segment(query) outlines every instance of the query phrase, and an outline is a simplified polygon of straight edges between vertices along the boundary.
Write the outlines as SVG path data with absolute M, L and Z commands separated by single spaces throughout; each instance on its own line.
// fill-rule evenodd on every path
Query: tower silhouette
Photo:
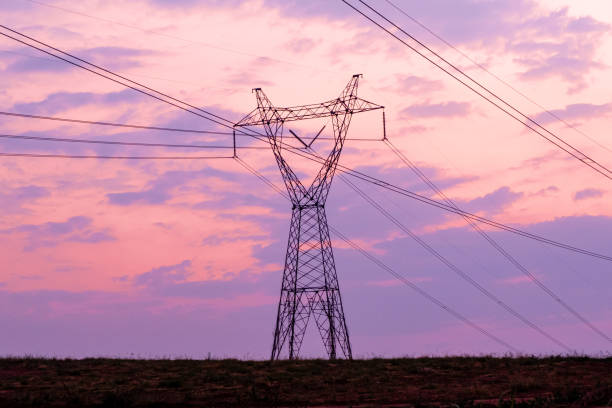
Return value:
M 330 359 L 335 359 L 340 351 L 345 358 L 352 359 L 351 346 L 343 308 L 325 210 L 325 204 L 353 114 L 384 108 L 357 97 L 358 83 L 361 75 L 354 75 L 338 98 L 322 103 L 289 107 L 275 107 L 260 88 L 255 88 L 257 108 L 235 125 L 236 127 L 263 126 L 279 168 L 292 203 L 292 214 L 271 356 L 272 360 L 279 359 L 286 345 L 289 359 L 294 359 L 298 357 L 309 320 L 313 316 Z M 332 149 L 325 159 L 321 158 L 322 165 L 309 188 L 305 187 L 288 164 L 282 154 L 284 122 L 331 117 L 334 136 Z M 294 137 L 308 150 L 318 135 L 308 144 L 291 130 Z

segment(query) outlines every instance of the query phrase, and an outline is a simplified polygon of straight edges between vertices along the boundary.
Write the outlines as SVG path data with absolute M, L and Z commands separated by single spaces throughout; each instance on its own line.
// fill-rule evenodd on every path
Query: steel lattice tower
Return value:
M 352 359 L 352 352 L 340 292 L 325 210 L 325 204 L 353 114 L 383 108 L 356 96 L 360 75 L 354 75 L 338 98 L 322 103 L 290 107 L 275 107 L 260 88 L 255 88 L 257 108 L 235 125 L 239 127 L 254 126 L 263 126 L 275 157 L 292 203 L 292 213 L 287 250 L 271 356 L 272 360 L 280 358 L 282 350 L 287 346 L 289 359 L 294 359 L 298 356 L 309 320 L 313 316 L 330 359 L 335 359 L 339 349 L 345 358 Z M 284 122 L 331 117 L 334 135 L 332 148 L 309 188 L 304 186 L 288 164 L 282 154 Z M 308 149 L 314 140 L 308 145 L 295 134 L 291 132 Z

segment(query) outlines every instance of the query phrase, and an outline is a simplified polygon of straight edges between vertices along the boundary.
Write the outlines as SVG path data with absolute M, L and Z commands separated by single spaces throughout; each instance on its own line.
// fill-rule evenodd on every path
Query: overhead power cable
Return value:
M 449 205 L 414 192 L 351 168 L 338 164 L 338 170 L 360 180 L 366 181 L 393 192 L 416 200 L 421 202 L 456 214 L 465 216 L 471 219 L 496 228 L 510 232 L 523 237 L 532 239 L 536 241 L 568 250 L 574 252 L 608 261 L 612 262 L 612 256 L 603 254 L 573 246 L 516 228 L 477 215 L 463 210 L 457 209 Z M 308 156 L 304 152 L 297 149 L 287 149 L 290 153 L 321 163 L 324 161 Z
M 123 76 L 54 47 L 3 25 L 0 25 L 1 28 L 10 32 L 10 34 L 0 31 L 0 35 L 4 36 L 25 45 L 38 50 L 61 60 L 131 89 L 135 91 L 171 105 L 218 124 L 227 127 L 231 127 L 232 122 L 213 113 L 179 100 L 161 92 L 155 90 L 136 81 L 131 80 Z M 38 46 L 27 42 L 24 38 L 37 44 Z M 65 56 L 58 55 L 54 52 L 60 53 Z M 14 35 L 22 37 L 17 39 Z
M 22 135 L 0 134 L 0 138 L 6 139 L 29 140 L 40 141 L 73 143 L 94 144 L 130 146 L 153 147 L 183 148 L 200 149 L 234 149 L 233 145 L 226 146 L 218 145 L 185 144 L 148 143 L 144 142 L 130 142 L 116 141 L 100 140 L 84 139 L 64 138 L 52 137 L 32 136 Z M 243 149 L 269 149 L 268 147 L 260 146 L 244 146 L 235 148 Z
M 415 241 L 423 248 L 469 284 L 479 291 L 490 300 L 498 305 L 525 324 L 569 353 L 575 351 L 534 323 L 484 287 L 470 276 L 470 275 L 458 267 L 412 231 L 354 183 L 349 180 L 344 174 L 339 174 L 340 179 L 368 203 Z M 322 157 L 312 150 L 317 157 Z
M 406 285 L 428 300 L 436 305 L 467 325 L 480 332 L 490 339 L 503 346 L 515 353 L 521 353 L 518 349 L 501 339 L 479 325 L 478 325 L 466 317 L 444 303 L 435 297 L 431 295 L 381 261 L 356 243 L 350 240 L 330 224 L 329 229 L 337 236 L 354 249 L 361 253 L 365 257 Z
M 449 66 L 451 70 L 447 69 L 401 38 L 396 34 L 350 3 L 346 0 L 340 0 L 378 27 L 447 74 L 500 110 L 529 129 L 589 167 L 601 174 L 612 181 L 612 171 L 575 147 L 571 145 L 555 134 L 510 104 L 437 53 L 431 49 L 386 17 L 363 0 L 357 0 L 385 21 L 417 43 L 426 49 Z M 488 96 L 466 82 L 450 71 L 454 70 L 488 94 Z
M 6 37 L 75 66 L 136 91 L 200 117 L 222 126 L 233 130 L 233 122 L 207 110 L 198 107 L 151 88 L 139 82 L 130 79 L 105 68 L 50 45 L 44 42 L 0 24 L 0 28 L 7 30 L 13 34 L 34 42 L 40 46 L 38 46 L 9 34 L 0 31 L 0 34 Z M 235 135 L 253 136 L 243 129 L 235 130 Z M 103 124 L 103 122 L 95 123 L 87 121 L 81 123 Z M 46 119 L 50 117 L 39 116 L 40 119 Z M 364 141 L 373 141 L 370 139 L 358 139 Z M 13 114 L 13 116 L 21 116 L 24 114 Z M 57 55 L 54 51 L 65 56 Z M 63 120 L 57 118 L 53 120 Z M 31 115 L 32 118 L 37 115 Z M 322 141 L 327 138 L 321 138 Z
M 427 292 L 409 280 L 356 243 L 351 240 L 331 225 L 328 226 L 331 231 L 348 245 L 357 251 L 380 268 L 390 274 L 401 282 L 415 291 L 420 295 L 465 324 L 478 331 L 493 341 L 514 353 L 521 352 L 516 348 L 466 317 Z M 258 171 L 250 166 L 243 159 L 237 158 L 238 163 L 284 197 L 289 200 L 288 195 Z
M 86 13 L 34 0 L 25 0 L 45 7 L 56 9 L 68 13 L 124 27 L 143 32 L 192 44 L 203 46 L 214 49 L 249 57 L 268 60 L 280 63 L 308 69 L 315 71 L 323 71 L 334 72 L 314 67 L 281 59 L 273 58 L 266 56 L 253 54 L 243 51 L 217 45 L 205 42 L 180 37 L 151 29 L 145 29 L 138 26 L 124 23 L 109 19 L 91 15 Z
M 87 120 L 47 116 L 10 112 L 0 111 L 0 115 L 25 118 L 67 122 L 71 123 L 88 124 L 106 126 L 128 128 L 147 130 L 165 131 L 187 133 L 222 135 L 232 135 L 232 132 L 224 132 L 204 130 L 183 129 L 179 128 L 162 127 L 138 125 L 99 121 L 91 121 Z
M 456 274 L 475 288 L 490 300 L 498 305 L 525 324 L 569 353 L 575 351 L 559 340 L 545 331 L 488 290 L 475 280 L 467 273 L 458 267 L 413 232 L 362 190 L 344 176 L 340 175 L 341 179 L 367 202 L 382 214 L 427 251 L 450 269 Z
M 513 91 L 534 105 L 541 109 L 545 113 L 549 115 L 556 120 L 563 123 L 566 126 L 572 129 L 600 147 L 612 153 L 612 149 L 609 148 L 590 136 L 574 125 L 570 123 L 552 111 L 540 104 L 532 98 L 522 92 L 505 80 L 497 75 L 482 64 L 476 61 L 460 49 L 448 41 L 411 15 L 395 3 L 389 0 L 384 0 L 391 6 L 427 32 L 471 62 L 475 66 L 487 73 Z
M 477 232 L 497 251 L 509 262 L 554 300 L 599 336 L 608 342 L 612 344 L 612 339 L 576 310 L 563 300 L 546 285 L 534 275 L 521 263 L 498 243 L 496 240 L 479 227 L 474 221 L 463 215 L 464 220 Z M 459 209 L 456 203 L 446 196 L 442 190 L 437 187 L 435 183 L 429 178 L 413 163 L 389 140 L 385 140 L 386 144 L 392 152 L 426 184 L 436 194 L 445 202 L 452 207 Z
M 252 138 L 252 135 L 248 134 L 244 134 L 238 130 L 234 132 L 228 132 L 205 130 L 201 130 L 177 128 L 137 125 L 111 122 L 97 121 L 49 116 L 28 114 L 12 112 L 0 111 L 0 115 L 24 118 L 66 122 L 71 123 L 98 125 L 105 126 L 129 128 L 147 130 L 165 131 L 186 133 L 205 134 L 230 136 L 236 133 L 236 136 L 241 137 L 247 137 Z M 367 138 L 347 138 L 344 140 L 361 141 L 381 141 L 381 139 Z M 316 140 L 334 140 L 332 137 L 320 137 Z M 303 139 L 310 140 L 314 137 L 302 136 Z
M 57 154 L 18 153 L 0 152 L 0 157 L 17 157 L 38 158 L 71 159 L 108 159 L 131 160 L 194 160 L 217 159 L 230 159 L 234 156 L 121 156 L 99 155 L 79 155 Z
M 481 217 L 464 211 L 458 210 L 444 203 L 429 198 L 347 167 L 339 164 L 338 170 L 386 189 L 453 213 L 464 215 L 472 219 L 497 228 L 550 245 L 556 246 L 564 249 L 605 260 L 612 261 L 612 257 L 562 243 Z M 229 120 L 162 93 L 116 74 L 111 71 L 88 62 L 51 46 L 46 46 L 52 49 L 83 62 L 93 67 L 97 67 L 105 72 L 122 78 L 127 82 L 138 85 L 157 94 L 156 95 L 117 80 L 50 52 L 1 32 L 0 33 L 21 43 L 39 50 L 76 66 L 147 95 L 222 126 L 233 130 L 233 123 Z M 288 146 L 287 151 L 304 158 L 321 163 L 320 159 L 298 148 Z M 268 143 L 266 136 L 259 132 L 249 129 L 250 133 L 237 130 L 236 134 L 243 134 Z M 0 26 L 26 38 L 31 38 L 1 25 Z M 214 115 L 218 120 L 205 115 Z M 45 44 L 37 40 L 31 39 L 40 44 Z M 46 157 L 44 156 L 30 156 L 34 157 Z M 166 95 L 170 100 L 165 99 Z

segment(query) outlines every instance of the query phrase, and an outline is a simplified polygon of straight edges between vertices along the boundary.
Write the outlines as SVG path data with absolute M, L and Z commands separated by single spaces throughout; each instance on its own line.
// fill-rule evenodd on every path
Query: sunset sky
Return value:
M 452 199 L 467 211 L 567 244 L 612 256 L 612 181 L 562 151 L 494 107 L 350 9 L 343 1 L 220 0 L 5 0 L 0 3 L 1 24 L 235 122 L 257 106 L 252 88 L 261 87 L 276 106 L 288 106 L 319 102 L 337 97 L 353 74 L 363 74 L 358 96 L 385 107 L 387 137 Z M 269 358 L 292 205 L 232 159 L 188 160 L 122 160 L 13 157 L 0 157 L 0 355 L 191 357 Z M 383 0 L 371 0 L 371 5 L 532 118 L 603 165 L 612 169 L 612 3 L 607 1 L 531 0 L 395 0 L 398 6 L 489 71 L 481 69 Z M 433 304 L 335 237 L 334 251 L 354 357 L 503 353 L 509 351 Z M 0 111 L 151 126 L 222 131 L 227 129 L 0 36 Z M 612 345 L 566 310 L 505 259 L 459 217 L 363 182 L 355 182 L 416 234 L 507 304 L 578 353 L 610 355 Z M 558 354 L 567 352 L 492 302 L 432 256 L 336 177 L 326 206 L 329 223 L 416 285 L 526 354 Z M 608 337 L 612 337 L 612 263 L 573 253 L 488 227 L 482 227 L 537 278 Z M 155 143 L 232 145 L 231 136 L 130 129 L 0 116 L 0 134 Z M 428 197 L 437 198 L 382 142 L 348 140 L 340 163 Z M 232 155 L 231 149 L 195 149 L 77 144 L 0 138 L 0 152 L 78 155 L 150 156 L 177 155 Z M 238 149 L 239 157 L 284 189 L 274 158 L 270 150 Z M 349 138 L 381 138 L 383 132 L 380 111 L 355 115 L 349 131 Z M 302 350 L 306 357 L 325 355 L 313 323 Z M 309 121 L 289 126 L 300 134 L 315 134 L 326 122 Z M 301 176 L 309 178 L 313 165 L 287 156 Z M 239 136 L 238 147 L 267 145 Z M 322 140 L 313 146 L 323 153 L 330 146 Z M 558 122 L 543 107 L 566 121 Z M 322 136 L 332 136 L 329 123 Z

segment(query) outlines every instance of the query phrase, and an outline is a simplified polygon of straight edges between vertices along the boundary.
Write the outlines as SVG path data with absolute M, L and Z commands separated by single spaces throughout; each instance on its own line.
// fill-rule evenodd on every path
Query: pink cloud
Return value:
M 581 103 L 577 104 L 571 104 L 562 109 L 549 110 L 551 113 L 567 121 L 571 121 L 602 118 L 608 116 L 612 111 L 612 103 L 600 104 Z M 535 121 L 543 125 L 552 123 L 558 120 L 554 116 L 547 112 L 541 112 L 532 117 Z
M 387 280 L 373 281 L 366 282 L 366 286 L 387 287 L 395 287 L 404 285 L 404 283 L 396 279 L 391 280 Z M 414 283 L 432 282 L 432 277 L 409 277 L 408 280 Z
M 500 283 L 506 285 L 514 285 L 527 284 L 531 282 L 531 280 L 528 276 L 522 275 L 518 276 L 517 276 L 501 280 Z M 538 279 L 540 279 L 539 276 Z
M 400 114 L 404 118 L 445 118 L 460 117 L 468 115 L 471 109 L 469 103 L 465 102 L 461 102 L 449 101 L 451 102 L 446 102 L 434 104 L 426 103 L 413 105 L 403 109 Z
M 61 242 L 72 242 L 88 244 L 94 244 L 102 242 L 107 242 L 117 240 L 108 229 L 98 229 L 92 228 L 92 219 L 85 216 L 74 216 L 63 222 L 49 222 L 38 225 L 28 224 L 22 225 L 6 230 L 0 230 L 0 234 L 24 234 L 26 243 L 24 247 L 24 251 L 31 251 L 43 247 L 49 247 L 56 246 Z
M 430 93 L 434 91 L 438 91 L 443 89 L 443 82 L 436 80 L 432 80 L 427 78 L 414 75 L 396 75 L 396 85 L 389 88 L 401 95 L 410 94 L 417 94 L 421 95 Z
M 574 195 L 574 200 L 576 201 L 583 200 L 591 198 L 597 198 L 602 197 L 605 193 L 605 191 L 603 190 L 592 188 L 588 188 L 576 192 Z

